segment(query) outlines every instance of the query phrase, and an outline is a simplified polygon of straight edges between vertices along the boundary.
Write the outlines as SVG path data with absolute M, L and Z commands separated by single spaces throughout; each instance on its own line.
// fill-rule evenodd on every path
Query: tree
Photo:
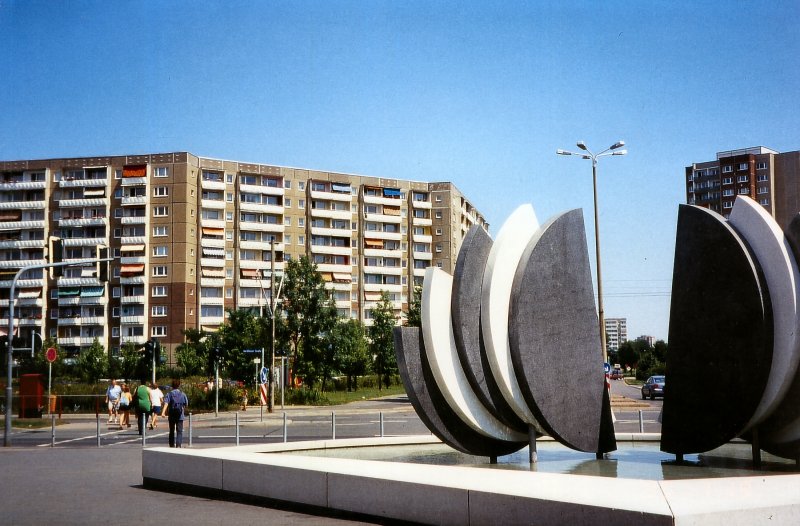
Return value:
M 306 384 L 312 386 L 317 379 L 325 373 L 319 368 L 324 362 L 324 354 L 323 345 L 327 351 L 326 331 L 331 329 L 336 318 L 335 307 L 331 309 L 330 294 L 325 288 L 325 283 L 315 264 L 305 256 L 295 260 L 287 261 L 284 280 L 282 308 L 285 315 L 285 321 L 282 333 L 288 353 L 292 353 L 294 373 L 303 375 Z
M 397 369 L 393 338 L 393 331 L 397 320 L 394 314 L 392 303 L 387 292 L 383 291 L 381 295 L 381 300 L 372 312 L 373 325 L 368 330 L 371 343 L 371 350 L 374 357 L 374 363 L 375 371 L 378 376 L 378 382 L 379 390 L 382 390 L 381 377 L 388 388 L 391 375 L 395 373 Z
M 635 367 L 639 360 L 639 352 L 638 347 L 633 341 L 627 341 L 620 344 L 617 353 L 617 360 L 623 367 L 628 366 Z
M 104 347 L 100 343 L 96 337 L 89 348 L 82 350 L 78 356 L 76 364 L 79 376 L 87 383 L 95 383 L 106 374 L 108 367 L 108 358 Z
M 409 327 L 421 327 L 421 305 L 422 287 L 416 284 L 413 289 L 412 296 L 406 316 L 405 325 Z
M 130 380 L 134 379 L 139 380 L 148 377 L 148 373 L 150 366 L 139 348 L 134 343 L 129 341 L 124 344 L 120 350 L 120 376 Z
M 339 371 L 347 376 L 347 391 L 357 390 L 357 377 L 366 373 L 369 359 L 365 328 L 359 320 L 350 319 L 336 324 L 333 331 L 333 343 L 336 354 L 336 363 Z
M 179 344 L 176 350 L 176 354 L 178 366 L 182 369 L 184 374 L 188 376 L 195 375 L 200 375 L 207 373 L 206 368 L 208 361 L 208 349 L 203 340 L 206 336 L 205 331 L 194 329 L 188 329 L 183 331 L 184 337 L 184 343 Z
M 247 356 L 242 350 L 247 349 L 261 349 L 263 345 L 263 339 L 262 332 L 263 326 L 252 312 L 245 310 L 239 310 L 227 309 L 228 317 L 227 323 L 214 335 L 219 339 L 222 356 L 220 367 L 225 369 L 227 375 L 231 378 L 239 380 L 245 380 L 252 377 L 254 370 L 252 363 L 252 356 Z
M 653 350 L 654 355 L 659 362 L 665 363 L 667 358 L 668 344 L 662 340 L 657 340 L 654 345 Z

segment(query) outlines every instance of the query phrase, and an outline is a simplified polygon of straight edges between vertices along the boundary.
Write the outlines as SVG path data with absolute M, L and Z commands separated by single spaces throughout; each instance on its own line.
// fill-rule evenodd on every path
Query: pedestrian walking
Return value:
M 122 393 L 120 397 L 120 401 L 118 410 L 120 417 L 120 427 L 132 427 L 129 421 L 130 417 L 130 413 L 132 396 L 129 388 L 127 384 L 123 382 L 122 387 Z
M 118 409 L 119 401 L 122 391 L 120 386 L 118 386 L 115 379 L 111 379 L 110 383 L 107 389 L 105 400 L 108 410 L 109 417 L 108 419 L 108 423 L 116 423 L 118 420 Z
M 150 395 L 151 411 L 152 415 L 150 421 L 149 429 L 157 429 L 157 418 L 161 412 L 164 395 L 156 383 L 151 383 L 150 388 Z
M 135 400 L 138 434 L 142 435 L 145 426 L 151 409 L 149 390 L 144 379 L 136 389 L 133 395 Z
M 169 446 L 181 448 L 182 444 L 184 415 L 184 410 L 188 405 L 188 397 L 179 389 L 181 380 L 173 379 L 171 384 L 172 388 L 164 399 L 162 410 L 162 416 L 168 416 L 169 434 Z

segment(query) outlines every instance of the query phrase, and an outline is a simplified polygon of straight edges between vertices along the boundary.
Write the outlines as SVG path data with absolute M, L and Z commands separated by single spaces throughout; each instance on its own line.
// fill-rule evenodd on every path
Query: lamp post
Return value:
M 606 335 L 603 301 L 602 276 L 601 269 L 599 224 L 598 211 L 597 182 L 597 159 L 606 156 L 615 156 L 627 154 L 627 150 L 622 150 L 618 149 L 625 145 L 624 141 L 620 140 L 605 150 L 597 154 L 593 154 L 587 147 L 583 141 L 578 141 L 576 145 L 583 153 L 578 153 L 560 149 L 555 152 L 559 155 L 575 156 L 592 161 L 593 192 L 594 202 L 594 220 L 595 234 L 597 281 L 598 309 L 599 325 L 603 359 L 604 363 L 608 361 Z

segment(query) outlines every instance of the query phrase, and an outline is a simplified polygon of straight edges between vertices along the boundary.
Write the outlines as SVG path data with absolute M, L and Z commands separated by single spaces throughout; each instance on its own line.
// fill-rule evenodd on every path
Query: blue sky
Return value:
M 796 30 L 799 2 L 423 2 L 411 1 L 45 2 L 0 0 L 0 115 L 0 160 L 179 151 L 219 158 L 424 181 L 452 180 L 490 220 L 493 234 L 516 206 L 531 202 L 541 221 L 570 208 L 584 208 L 589 246 L 593 248 L 591 166 L 588 161 L 554 155 L 557 148 L 573 149 L 578 139 L 598 151 L 624 138 L 630 155 L 603 159 L 599 163 L 600 218 L 606 317 L 627 317 L 631 338 L 646 333 L 666 340 L 677 206 L 684 201 L 684 166 L 714 158 L 716 151 L 760 145 L 787 152 L 800 148 L 800 105 L 795 101 L 800 80 L 800 39 Z

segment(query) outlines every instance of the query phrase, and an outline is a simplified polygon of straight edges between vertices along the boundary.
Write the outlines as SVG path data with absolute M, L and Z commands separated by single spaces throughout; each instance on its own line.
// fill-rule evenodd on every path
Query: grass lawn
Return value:
M 378 391 L 378 387 L 360 388 L 356 391 L 349 392 L 345 391 L 331 391 L 323 393 L 329 404 L 334 405 L 344 404 L 355 401 L 378 398 L 386 396 L 406 394 L 403 385 L 393 385 Z

